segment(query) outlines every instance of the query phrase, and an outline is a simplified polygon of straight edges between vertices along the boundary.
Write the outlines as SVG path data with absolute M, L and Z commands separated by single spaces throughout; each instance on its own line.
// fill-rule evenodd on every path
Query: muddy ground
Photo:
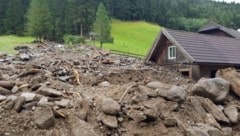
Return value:
M 0 54 L 0 136 L 98 136 L 173 136 L 198 135 L 205 136 L 229 135 L 240 136 L 240 117 L 236 123 L 229 122 L 229 119 L 222 114 L 221 110 L 213 111 L 204 107 L 204 102 L 208 102 L 207 104 L 223 108 L 229 105 L 235 105 L 238 109 L 240 106 L 239 98 L 234 94 L 230 93 L 224 102 L 213 104 L 209 99 L 197 96 L 192 96 L 190 92 L 192 87 L 197 82 L 183 78 L 175 69 L 168 67 L 160 67 L 152 64 L 144 65 L 141 59 L 115 55 L 109 52 L 86 46 L 79 46 L 71 49 L 64 46 L 53 43 L 37 44 L 30 48 L 22 46 L 16 49 L 20 52 L 16 55 L 12 55 Z M 181 92 L 175 94 L 174 90 L 184 90 Z M 173 90 L 174 94 L 168 94 L 169 90 Z M 219 119 L 217 114 L 220 114 Z

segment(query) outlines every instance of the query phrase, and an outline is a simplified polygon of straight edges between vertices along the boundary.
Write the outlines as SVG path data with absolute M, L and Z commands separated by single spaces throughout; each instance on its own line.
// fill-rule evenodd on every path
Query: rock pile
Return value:
M 240 103 L 239 98 L 234 95 L 237 94 L 238 73 L 234 69 L 228 70 L 219 70 L 217 78 L 209 79 L 201 79 L 196 84 L 190 83 L 180 77 L 175 78 L 177 74 L 173 71 L 162 67 L 150 66 L 143 66 L 140 60 L 114 55 L 108 52 L 100 51 L 91 47 L 83 46 L 72 49 L 64 48 L 59 49 L 57 45 L 51 43 L 36 46 L 31 49 L 18 47 L 19 52 L 16 56 L 0 55 L 0 135 L 62 135 L 83 136 L 112 135 L 119 136 L 144 135 L 183 136 L 187 135 L 198 136 L 220 136 L 239 135 L 240 129 Z

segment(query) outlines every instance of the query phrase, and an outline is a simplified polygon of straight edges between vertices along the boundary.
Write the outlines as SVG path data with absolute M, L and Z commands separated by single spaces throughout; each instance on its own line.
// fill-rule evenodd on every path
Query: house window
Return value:
M 176 59 L 176 46 L 169 46 L 168 49 L 168 59 Z

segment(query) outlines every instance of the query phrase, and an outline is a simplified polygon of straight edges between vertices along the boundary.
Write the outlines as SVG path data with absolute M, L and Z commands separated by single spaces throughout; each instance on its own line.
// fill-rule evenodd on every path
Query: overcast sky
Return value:
M 228 3 L 235 1 L 236 3 L 240 3 L 240 0 L 214 0 L 217 1 L 221 1 L 230 2 Z

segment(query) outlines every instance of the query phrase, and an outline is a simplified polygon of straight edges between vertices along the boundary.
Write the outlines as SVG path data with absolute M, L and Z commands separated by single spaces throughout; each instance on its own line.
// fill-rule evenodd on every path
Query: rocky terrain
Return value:
M 19 53 L 15 55 L 0 54 L 0 136 L 96 136 L 195 136 L 240 136 L 240 117 L 239 113 L 240 109 L 240 75 L 236 70 L 231 68 L 217 71 L 217 78 L 209 79 L 204 78 L 196 82 L 183 78 L 173 68 L 156 66 L 151 64 L 147 65 L 143 65 L 141 60 L 133 58 L 120 56 L 88 46 L 81 46 L 70 49 L 62 45 L 51 43 L 45 44 L 38 44 L 31 48 L 23 46 L 16 47 Z

